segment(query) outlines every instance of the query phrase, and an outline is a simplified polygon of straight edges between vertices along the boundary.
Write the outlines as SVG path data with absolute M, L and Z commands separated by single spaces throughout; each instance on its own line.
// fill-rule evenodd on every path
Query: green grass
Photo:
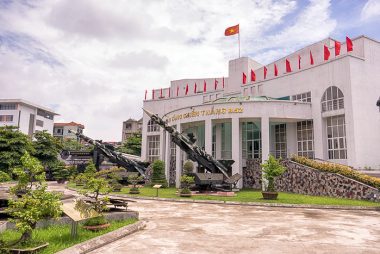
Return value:
M 49 246 L 37 253 L 42 254 L 46 254 L 55 253 L 59 251 L 79 243 L 115 230 L 122 227 L 133 223 L 137 221 L 136 219 L 128 219 L 121 221 L 112 221 L 110 227 L 106 229 L 96 232 L 89 231 L 82 228 L 81 225 L 78 228 L 78 236 L 75 240 L 71 238 L 71 225 L 56 225 L 45 228 L 37 229 L 33 232 L 33 241 L 49 242 Z M 0 241 L 2 240 L 6 242 L 12 242 L 20 238 L 21 234 L 14 230 L 7 230 L 0 234 Z

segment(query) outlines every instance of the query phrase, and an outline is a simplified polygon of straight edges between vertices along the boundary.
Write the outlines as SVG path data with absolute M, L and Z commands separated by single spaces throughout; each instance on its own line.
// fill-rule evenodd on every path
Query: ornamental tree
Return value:
M 142 138 L 141 133 L 133 133 L 133 134 L 126 139 L 126 140 L 117 150 L 120 152 L 138 156 L 142 155 L 141 154 L 141 148 Z
M 266 162 L 260 165 L 263 169 L 263 176 L 268 182 L 267 191 L 274 192 L 276 191 L 275 184 L 275 178 L 281 175 L 285 172 L 285 167 L 280 164 L 279 160 L 276 159 L 273 155 L 269 155 L 269 156 L 268 160 L 264 161 Z
M 165 163 L 161 160 L 157 160 L 153 162 L 152 167 L 153 171 L 152 176 L 152 184 L 155 185 L 155 184 L 162 185 L 163 189 L 167 187 L 167 183 L 165 175 Z
M 20 193 L 22 193 L 21 197 L 9 200 L 9 206 L 7 210 L 12 217 L 10 221 L 15 223 L 17 228 L 22 234 L 22 235 L 19 241 L 24 242 L 30 240 L 32 237 L 32 232 L 36 227 L 38 221 L 45 218 L 58 218 L 61 213 L 61 208 L 60 195 L 56 193 L 47 192 L 47 185 L 45 179 L 45 173 L 44 168 L 36 158 L 30 156 L 26 151 L 21 158 L 21 165 L 13 169 L 13 173 L 16 177 L 18 181 L 16 185 L 10 189 L 11 194 L 20 196 Z
M 37 132 L 34 134 L 34 138 L 33 142 L 34 152 L 31 154 L 35 157 L 40 160 L 43 165 L 44 166 L 50 168 L 56 165 L 58 161 L 58 155 L 62 148 L 62 147 L 59 141 L 45 130 L 43 131 Z

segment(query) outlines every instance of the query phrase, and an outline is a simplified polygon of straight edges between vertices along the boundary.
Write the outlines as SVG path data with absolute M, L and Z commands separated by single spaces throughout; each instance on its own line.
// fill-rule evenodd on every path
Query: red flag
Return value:
M 188 88 L 189 90 L 188 85 L 187 83 L 185 93 L 186 96 L 188 93 Z
M 264 72 L 264 79 L 266 79 L 267 73 L 267 69 L 265 65 L 263 70 Z
M 352 40 L 348 37 L 346 35 L 346 42 L 347 48 L 347 52 L 353 51 L 353 45 Z
M 224 89 L 224 78 L 223 76 L 222 82 L 222 86 Z
M 335 56 L 338 56 L 340 54 L 341 44 L 339 41 L 335 41 Z
M 301 68 L 301 57 L 302 56 L 298 55 L 298 66 L 300 70 Z
M 179 86 L 177 86 L 176 96 L 178 97 L 179 93 Z
M 291 66 L 289 61 L 290 60 L 286 59 L 286 72 L 292 72 Z
M 252 82 L 256 81 L 256 77 L 255 73 L 253 69 L 251 69 L 251 81 L 254 81 Z
M 314 65 L 314 62 L 311 50 L 310 51 L 310 64 L 313 65 Z
M 218 82 L 215 78 L 214 87 L 215 91 L 217 88 Z
M 231 27 L 228 27 L 225 31 L 225 36 L 229 36 L 239 33 L 239 24 Z
M 207 90 L 207 85 L 205 79 L 204 81 L 203 92 L 206 92 Z
M 197 91 L 197 85 L 195 81 L 194 88 L 194 93 L 198 92 Z
M 168 96 L 170 99 L 171 95 L 171 88 L 169 88 L 168 91 Z
M 247 78 L 245 73 L 243 71 L 242 76 L 242 80 L 243 84 L 246 84 L 246 80 Z
M 155 93 L 154 89 L 152 89 L 152 90 L 152 98 L 154 101 Z
M 162 94 L 163 91 L 161 87 L 160 92 L 160 98 L 164 97 L 163 96 L 163 92 Z
M 148 99 L 147 98 L 147 90 L 145 90 L 145 99 L 144 100 Z
M 274 64 L 274 75 L 277 76 L 278 76 L 278 71 L 277 66 L 278 65 Z
M 324 59 L 325 61 L 329 59 L 330 53 L 329 49 L 328 48 L 325 44 L 324 46 Z

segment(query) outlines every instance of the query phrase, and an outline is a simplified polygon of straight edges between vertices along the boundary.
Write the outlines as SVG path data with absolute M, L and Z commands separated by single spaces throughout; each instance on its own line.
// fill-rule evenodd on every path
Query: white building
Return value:
M 247 57 L 242 57 L 229 62 L 228 77 L 189 79 L 172 81 L 170 87 L 163 89 L 162 96 L 160 90 L 154 90 L 155 98 L 144 101 L 144 107 L 162 117 L 181 132 L 194 134 L 197 139 L 197 144 L 218 159 L 233 159 L 232 173 L 241 173 L 248 159 L 255 158 L 266 160 L 270 153 L 283 158 L 294 154 L 336 162 L 359 168 L 373 168 L 380 169 L 380 112 L 376 103 L 380 95 L 380 43 L 364 36 L 353 39 L 353 51 L 347 52 L 346 45 L 342 44 L 340 55 L 334 56 L 334 40 L 330 38 L 313 44 L 265 66 Z M 142 159 L 149 160 L 160 159 L 166 161 L 167 175 L 175 162 L 177 185 L 185 156 L 170 140 L 169 136 L 160 128 L 150 122 L 148 115 L 143 116 L 143 128 Z M 331 55 L 328 60 L 323 60 L 324 44 L 329 48 Z M 286 59 L 290 61 L 292 72 L 286 72 Z M 251 82 L 251 69 L 255 72 L 256 80 Z M 274 63 L 278 69 L 278 76 L 274 76 Z M 243 72 L 247 78 L 247 82 L 243 85 Z M 314 65 L 310 60 L 310 51 L 313 57 Z M 264 68 L 267 68 L 267 75 L 264 79 Z M 206 92 L 202 89 L 206 81 Z M 185 96 L 187 84 L 189 93 Z M 301 65 L 299 70 L 299 56 L 301 60 Z M 194 83 L 198 86 L 194 92 Z M 215 90 L 215 79 L 218 83 Z
M 40 131 L 47 130 L 51 134 L 53 133 L 54 115 L 59 115 L 52 110 L 48 108 L 20 99 L 0 99 L 0 126 L 14 126 L 18 127 L 20 131 L 30 136 L 32 136 L 36 131 Z
M 74 133 L 70 133 L 69 130 L 70 130 L 76 133 L 83 133 L 83 131 L 85 128 L 83 124 L 78 123 L 71 121 L 73 122 L 65 123 L 54 123 L 54 125 L 53 136 L 62 139 L 74 139 L 80 142 L 80 140 Z

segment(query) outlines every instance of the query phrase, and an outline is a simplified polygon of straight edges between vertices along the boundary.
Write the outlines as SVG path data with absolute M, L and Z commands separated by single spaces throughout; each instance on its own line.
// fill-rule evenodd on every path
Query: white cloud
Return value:
M 364 6 L 361 12 L 361 20 L 364 21 L 368 21 L 378 19 L 380 19 L 380 1 L 378 0 L 368 0 L 368 1 Z
M 23 98 L 47 106 L 51 106 L 61 115 L 56 121 L 76 121 L 84 124 L 88 135 L 94 138 L 106 140 L 121 140 L 121 122 L 131 117 L 137 119 L 142 116 L 141 107 L 145 89 L 168 87 L 172 79 L 227 76 L 228 60 L 237 57 L 237 37 L 224 37 L 224 28 L 240 23 L 243 55 L 251 55 L 265 64 L 284 55 L 295 48 L 327 37 L 335 26 L 335 21 L 329 16 L 329 1 L 312 1 L 305 8 L 300 10 L 296 0 L 261 1 L 241 0 L 234 1 L 224 0 L 203 1 L 199 0 L 153 1 L 40 0 L 32 2 L 32 7 L 14 2 L 0 9 L 0 36 L 10 32 L 16 35 L 22 35 L 32 39 L 36 42 L 31 45 L 22 40 L 16 40 L 26 51 L 14 48 L 12 43 L 6 45 L 0 41 L 0 97 L 15 98 Z M 50 65 L 34 56 L 41 50 L 46 53 L 47 57 L 60 63 Z M 285 19 L 290 15 L 295 17 L 295 23 L 288 24 Z

